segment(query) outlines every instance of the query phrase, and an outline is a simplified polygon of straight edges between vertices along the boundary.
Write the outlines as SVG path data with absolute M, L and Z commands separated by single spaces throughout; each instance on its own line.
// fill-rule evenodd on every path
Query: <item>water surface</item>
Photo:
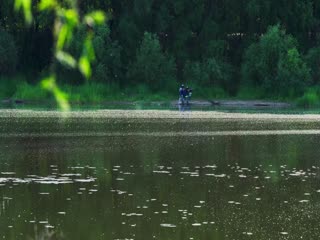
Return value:
M 62 239 L 149 239 L 174 240 L 197 239 L 205 240 L 254 239 L 319 239 L 320 203 L 320 147 L 319 119 L 316 115 L 294 118 L 286 116 L 226 115 L 213 114 L 202 115 L 156 112 L 121 112 L 86 114 L 76 113 L 66 116 L 50 112 L 0 112 L 0 239 L 32 239 L 47 231 L 53 231 Z

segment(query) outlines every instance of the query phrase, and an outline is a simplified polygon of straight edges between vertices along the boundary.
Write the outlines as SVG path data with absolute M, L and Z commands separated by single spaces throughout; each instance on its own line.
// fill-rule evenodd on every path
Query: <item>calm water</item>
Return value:
M 153 239 L 172 240 L 199 239 L 203 240 L 260 239 L 320 239 L 320 144 L 319 123 L 296 123 L 231 120 L 171 119 L 102 119 L 18 118 L 13 117 L 0 117 L 0 239 L 34 239 L 47 231 L 56 233 L 59 239 L 127 239 L 148 240 Z

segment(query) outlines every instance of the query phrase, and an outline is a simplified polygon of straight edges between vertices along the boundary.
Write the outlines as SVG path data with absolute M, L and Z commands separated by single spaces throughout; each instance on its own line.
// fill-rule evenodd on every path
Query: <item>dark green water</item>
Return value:
M 127 239 L 148 240 L 152 239 L 171 240 L 199 239 L 203 240 L 260 239 L 320 239 L 320 135 L 316 132 L 312 134 L 296 133 L 276 134 L 278 129 L 319 129 L 319 124 L 309 125 L 297 124 L 250 122 L 217 122 L 194 120 L 159 120 L 117 119 L 102 121 L 73 120 L 18 118 L 1 118 L 0 140 L 0 239 L 34 239 L 48 229 L 58 234 L 60 239 Z M 274 132 L 258 135 L 247 133 L 220 135 L 219 130 L 270 130 Z M 83 134 L 87 129 L 91 134 Z M 211 129 L 214 133 L 206 135 Z

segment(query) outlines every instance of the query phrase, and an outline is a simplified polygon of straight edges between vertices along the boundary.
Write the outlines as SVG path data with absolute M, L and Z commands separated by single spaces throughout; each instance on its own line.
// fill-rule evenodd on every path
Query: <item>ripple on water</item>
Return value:
M 200 223 L 193 223 L 190 225 L 197 227 L 203 225 Z
M 165 223 L 160 224 L 161 227 L 170 228 L 176 228 L 177 226 L 173 224 Z

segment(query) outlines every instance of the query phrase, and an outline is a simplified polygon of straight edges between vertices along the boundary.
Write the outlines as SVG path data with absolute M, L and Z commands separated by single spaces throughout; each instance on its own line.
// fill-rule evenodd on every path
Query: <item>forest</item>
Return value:
M 58 83 L 69 95 L 71 101 L 87 101 L 96 102 L 106 100 L 137 99 L 165 99 L 176 97 L 179 85 L 183 83 L 193 88 L 195 98 L 281 99 L 298 101 L 306 106 L 320 101 L 320 0 L 156 0 L 79 0 L 77 6 L 81 15 L 95 8 L 104 11 L 108 19 L 104 25 L 94 27 L 95 34 L 93 41 L 95 52 L 91 78 L 87 80 L 77 71 L 58 63 L 56 67 Z M 34 21 L 26 28 L 22 14 L 14 11 L 14 0 L 1 0 L 0 7 L 0 99 L 17 98 L 34 100 L 49 99 L 48 93 L 40 89 L 39 80 L 48 72 L 53 60 L 52 53 L 54 45 L 53 26 L 54 15 L 51 11 L 36 11 L 39 0 L 32 0 Z M 81 50 L 81 43 L 84 39 L 87 26 L 79 26 L 66 50 L 76 56 Z

